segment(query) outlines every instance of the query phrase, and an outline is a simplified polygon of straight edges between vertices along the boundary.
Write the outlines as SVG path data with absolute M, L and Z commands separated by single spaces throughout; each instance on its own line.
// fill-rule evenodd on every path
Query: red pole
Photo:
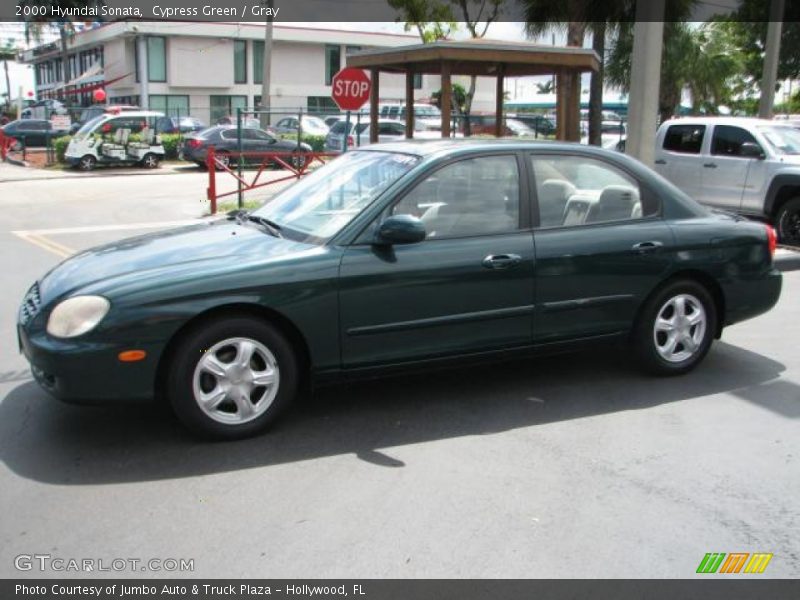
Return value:
M 216 182 L 215 180 L 216 170 L 214 150 L 214 146 L 212 144 L 208 149 L 206 163 L 209 175 L 209 185 L 207 189 L 207 196 L 210 201 L 210 211 L 212 215 L 216 214 L 216 201 L 217 197 L 216 190 Z

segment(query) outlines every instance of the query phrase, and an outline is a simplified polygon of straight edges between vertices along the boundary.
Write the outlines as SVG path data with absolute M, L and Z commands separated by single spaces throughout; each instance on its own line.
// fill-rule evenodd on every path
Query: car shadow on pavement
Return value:
M 683 377 L 653 378 L 635 372 L 624 352 L 597 352 L 565 355 L 339 385 L 319 390 L 264 435 L 239 442 L 211 443 L 190 437 L 165 408 L 151 404 L 139 406 L 85 407 L 64 405 L 47 397 L 32 381 L 16 386 L 0 404 L 0 459 L 17 475 L 44 483 L 67 485 L 108 484 L 178 478 L 271 466 L 324 457 L 351 454 L 380 468 L 403 468 L 405 463 L 386 455 L 379 449 L 431 441 L 535 427 L 554 422 L 651 407 L 683 400 L 702 402 L 704 396 L 728 392 L 792 419 L 800 417 L 800 385 L 779 378 L 785 368 L 781 363 L 742 348 L 719 341 L 697 371 Z

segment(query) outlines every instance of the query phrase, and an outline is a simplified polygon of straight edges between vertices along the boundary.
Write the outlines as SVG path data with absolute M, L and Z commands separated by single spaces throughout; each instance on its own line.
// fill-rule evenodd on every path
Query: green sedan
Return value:
M 656 375 L 685 374 L 700 363 L 725 326 L 759 315 L 774 306 L 780 295 L 782 277 L 772 264 L 776 238 L 771 227 L 703 207 L 652 171 L 624 155 L 578 145 L 472 140 L 392 143 L 349 152 L 283 190 L 259 210 L 101 246 L 69 258 L 35 283 L 25 297 L 18 315 L 18 342 L 42 388 L 69 402 L 100 403 L 157 398 L 169 403 L 185 426 L 205 436 L 230 439 L 253 435 L 274 422 L 309 384 L 392 371 L 563 350 L 589 342 L 625 340 L 643 368 Z

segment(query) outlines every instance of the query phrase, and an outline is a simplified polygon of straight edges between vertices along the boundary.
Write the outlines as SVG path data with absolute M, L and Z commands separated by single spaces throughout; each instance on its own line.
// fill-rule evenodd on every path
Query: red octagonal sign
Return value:
M 356 111 L 362 107 L 369 97 L 371 86 L 371 80 L 363 70 L 355 68 L 345 68 L 336 73 L 332 80 L 332 98 L 342 111 Z

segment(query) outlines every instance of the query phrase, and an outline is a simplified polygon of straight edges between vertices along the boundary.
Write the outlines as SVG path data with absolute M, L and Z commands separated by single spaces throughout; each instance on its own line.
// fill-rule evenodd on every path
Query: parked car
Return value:
M 800 131 L 777 121 L 729 117 L 671 119 L 659 127 L 656 140 L 656 170 L 698 201 L 706 205 L 731 210 L 746 215 L 766 219 L 773 223 L 782 242 L 789 244 L 800 244 Z
M 182 116 L 180 117 L 172 116 L 170 117 L 164 117 L 158 120 L 156 126 L 159 133 L 188 133 L 202 131 L 208 126 L 198 119 L 190 116 Z
M 470 131 L 471 135 L 495 135 L 495 127 L 496 119 L 494 115 L 474 115 L 470 117 Z M 535 132 L 521 121 L 514 119 L 505 119 L 501 131 L 502 137 L 521 137 L 526 136 L 535 137 Z
M 51 121 L 40 119 L 19 119 L 8 123 L 0 128 L 5 136 L 15 138 L 17 141 L 13 149 L 20 149 L 23 147 L 47 146 L 49 141 L 55 138 L 63 136 L 68 134 L 68 130 L 53 130 Z
M 678 375 L 696 368 L 725 327 L 768 311 L 779 299 L 782 279 L 772 262 L 776 236 L 770 226 L 706 209 L 640 163 L 624 155 L 574 144 L 496 141 L 442 142 L 432 143 L 396 142 L 348 152 L 288 187 L 255 212 L 235 211 L 228 218 L 160 232 L 88 249 L 58 265 L 29 288 L 18 314 L 19 344 L 39 385 L 62 400 L 102 403 L 163 397 L 188 429 L 224 440 L 252 435 L 272 424 L 310 382 L 455 363 L 567 348 L 589 342 L 630 341 L 633 358 L 651 374 Z
M 79 117 L 72 123 L 69 131 L 70 135 L 74 135 L 84 124 L 98 116 L 108 113 L 118 113 L 142 110 L 139 106 L 125 105 L 94 105 L 81 110 Z
M 556 131 L 556 121 L 543 115 L 535 114 L 517 114 L 515 115 L 508 115 L 518 121 L 523 123 L 534 132 L 534 135 L 553 135 Z
M 333 126 L 336 122 L 345 120 L 347 115 L 330 115 L 325 117 L 324 117 L 323 121 L 329 128 Z
M 349 148 L 370 144 L 370 121 L 350 122 L 347 137 L 345 134 L 347 121 L 335 122 L 326 137 L 324 147 L 325 151 L 341 151 L 344 147 L 345 136 Z M 401 140 L 405 137 L 405 126 L 403 122 L 386 119 L 378 119 L 378 142 L 385 142 Z
M 302 132 L 305 134 L 323 136 L 328 134 L 329 128 L 321 118 L 309 115 L 302 116 Z M 299 127 L 301 122 L 297 117 L 286 117 L 281 119 L 275 124 L 274 128 L 277 134 L 297 133 Z
M 226 166 L 237 164 L 237 154 L 239 150 L 239 137 L 237 127 L 225 126 L 215 126 L 186 136 L 181 151 L 181 159 L 194 162 L 201 167 L 206 167 L 208 147 L 213 144 L 218 162 Z M 242 152 L 296 152 L 297 155 L 286 159 L 296 166 L 302 166 L 305 162 L 306 158 L 303 153 L 311 152 L 312 148 L 307 144 L 303 143 L 298 146 L 296 140 L 282 140 L 263 130 L 251 127 L 241 129 Z M 261 164 L 262 157 L 245 157 L 245 163 L 250 164 Z
M 243 115 L 242 120 L 242 127 L 259 129 L 261 125 L 260 119 Z M 237 126 L 237 116 L 228 115 L 221 117 L 216 121 L 216 125 L 230 125 Z
M 48 120 L 53 114 L 60 115 L 67 115 L 68 111 L 65 105 L 60 101 L 56 99 L 45 99 L 37 101 L 21 111 L 20 115 L 22 119 L 31 119 Z
M 415 131 L 423 131 L 427 130 L 436 131 L 441 131 L 441 110 L 436 106 L 430 104 L 418 103 L 413 104 L 414 116 L 414 127 Z M 392 120 L 406 121 L 406 104 L 397 102 L 399 103 L 381 103 L 378 108 L 380 118 Z

